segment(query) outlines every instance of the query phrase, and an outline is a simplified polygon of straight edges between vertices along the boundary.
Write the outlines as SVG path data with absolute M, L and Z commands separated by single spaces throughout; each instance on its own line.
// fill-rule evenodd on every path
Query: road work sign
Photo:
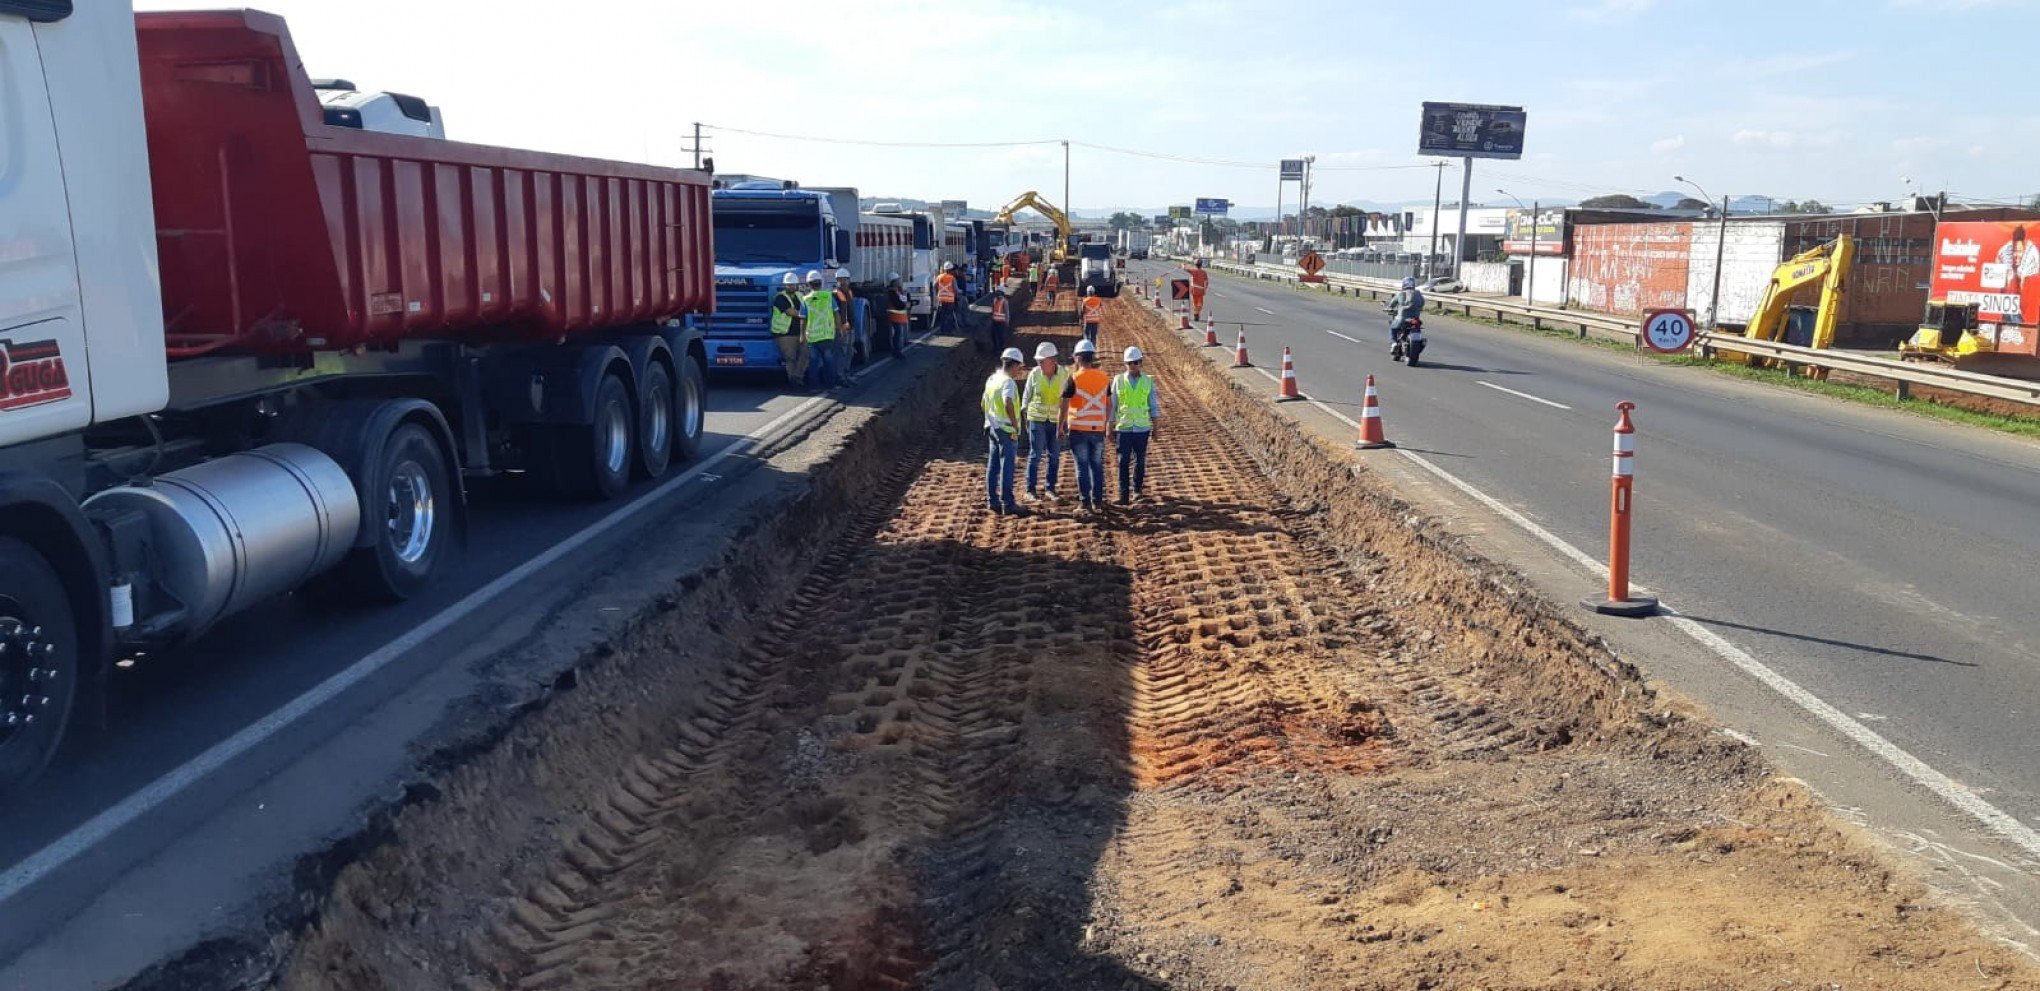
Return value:
M 1188 277 L 1170 280 L 1170 291 L 1172 300 L 1188 300 L 1190 296 L 1191 283 Z
M 1642 327 L 1641 339 L 1645 346 L 1660 353 L 1678 353 L 1688 350 L 1695 341 L 1696 331 L 1691 312 L 1684 310 L 1667 309 L 1651 311 L 1645 314 Z

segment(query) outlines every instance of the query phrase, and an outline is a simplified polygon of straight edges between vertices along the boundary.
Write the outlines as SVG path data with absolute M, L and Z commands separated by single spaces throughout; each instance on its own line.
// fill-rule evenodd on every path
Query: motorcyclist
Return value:
M 1400 290 L 1390 299 L 1387 308 L 1392 316 L 1391 330 L 1393 339 L 1409 321 L 1419 318 L 1425 306 L 1425 297 L 1417 287 L 1417 283 L 1414 277 L 1405 277 L 1400 284 Z

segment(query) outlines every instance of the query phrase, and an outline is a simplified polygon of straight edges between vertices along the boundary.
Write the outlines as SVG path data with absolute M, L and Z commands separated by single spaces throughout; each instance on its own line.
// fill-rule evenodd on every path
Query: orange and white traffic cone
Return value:
M 1239 368 L 1251 367 L 1243 326 L 1237 333 L 1235 352 L 1235 361 L 1232 367 Z
M 1379 449 L 1396 447 L 1386 437 L 1374 377 L 1370 374 L 1366 379 L 1362 415 L 1356 447 L 1360 449 Z
M 1222 347 L 1216 333 L 1215 323 L 1209 314 L 1207 314 L 1204 329 L 1204 338 L 1203 347 Z
M 1285 346 L 1282 351 L 1281 370 L 1277 403 L 1302 400 L 1299 390 L 1290 347 Z
M 1191 319 L 1187 305 L 1179 308 L 1180 330 L 1188 331 L 1192 329 Z

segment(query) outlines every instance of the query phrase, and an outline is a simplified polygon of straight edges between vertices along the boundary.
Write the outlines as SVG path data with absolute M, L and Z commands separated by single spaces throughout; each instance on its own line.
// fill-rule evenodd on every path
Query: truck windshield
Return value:
M 715 203 L 713 212 L 716 259 L 726 262 L 810 261 L 821 256 L 819 212 L 813 204 L 743 204 Z
M 1079 254 L 1082 259 L 1109 259 L 1111 254 L 1111 246 L 1101 243 L 1087 243 L 1079 246 Z

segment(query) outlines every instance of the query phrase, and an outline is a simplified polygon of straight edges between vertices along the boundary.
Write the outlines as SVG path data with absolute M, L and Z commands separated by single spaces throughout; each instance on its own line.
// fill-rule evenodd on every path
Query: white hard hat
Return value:
M 817 283 L 822 281 L 822 274 L 817 270 L 809 270 L 806 274 L 805 281 L 811 283 Z
M 942 268 L 943 271 L 949 271 L 953 270 L 954 266 L 953 262 L 944 262 Z
M 1087 286 L 1085 289 L 1085 295 L 1096 295 L 1097 290 L 1096 286 Z
M 1020 349 L 1016 347 L 1008 347 L 1002 354 L 1002 360 L 1006 362 L 1013 362 L 1024 363 L 1026 359 Z
M 1051 359 L 1059 356 L 1058 348 L 1052 342 L 1042 341 L 1037 346 L 1035 353 L 1035 360 Z
M 1123 352 L 1123 361 L 1127 363 L 1139 362 L 1144 360 L 1144 354 L 1138 346 L 1130 346 Z
M 901 281 L 902 277 L 898 272 L 892 272 L 888 274 L 888 282 L 896 282 Z
M 851 272 L 846 268 L 839 268 L 835 273 L 835 277 L 839 279 L 847 279 L 851 278 Z
M 800 277 L 793 272 L 789 271 L 784 274 L 781 281 L 783 285 L 796 285 L 800 284 Z
M 1088 338 L 1083 338 L 1078 341 L 1074 348 L 1074 353 L 1079 355 L 1088 354 L 1096 355 L 1097 348 L 1094 342 Z

